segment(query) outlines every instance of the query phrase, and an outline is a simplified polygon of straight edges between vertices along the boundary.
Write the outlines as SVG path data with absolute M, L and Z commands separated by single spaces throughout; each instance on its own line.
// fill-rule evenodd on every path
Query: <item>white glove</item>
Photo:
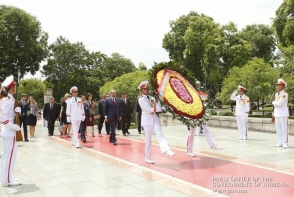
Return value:
M 85 116 L 83 116 L 82 119 L 82 121 L 85 121 Z
M 19 131 L 20 129 L 20 127 L 16 124 L 12 124 L 10 128 L 15 131 Z
M 166 107 L 164 106 L 163 106 L 160 108 L 164 111 L 166 111 Z
M 272 105 L 276 106 L 275 105 L 276 101 L 272 101 Z
M 15 110 L 15 112 L 21 113 L 21 108 L 20 107 L 16 107 Z

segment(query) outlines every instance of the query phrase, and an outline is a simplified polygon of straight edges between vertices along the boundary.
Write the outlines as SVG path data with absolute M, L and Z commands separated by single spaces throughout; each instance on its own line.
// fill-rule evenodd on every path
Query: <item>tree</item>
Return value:
M 110 90 L 116 90 L 118 98 L 122 92 L 125 92 L 130 99 L 132 104 L 134 105 L 137 97 L 139 93 L 138 88 L 137 88 L 141 81 L 148 80 L 149 77 L 148 72 L 149 71 L 136 71 L 134 72 L 128 73 L 116 78 L 112 81 L 105 83 L 106 84 L 102 87 L 100 89 L 101 94 L 104 93 L 109 93 Z
M 138 68 L 140 70 L 147 70 L 147 68 L 145 64 L 141 62 L 140 61 Z
M 270 27 L 266 25 L 260 24 L 256 24 L 252 25 L 248 25 L 239 33 L 241 38 L 251 43 L 252 47 L 252 52 L 251 57 L 263 58 L 264 59 L 266 63 L 270 63 L 275 57 L 274 56 L 274 52 L 276 48 L 276 40 L 273 29 Z
M 259 101 L 260 98 L 264 98 L 273 99 L 274 91 L 274 85 L 279 77 L 279 69 L 271 67 L 271 65 L 265 62 L 263 59 L 254 58 L 249 61 L 246 65 L 240 68 L 238 67 L 233 67 L 230 74 L 224 79 L 223 84 L 222 91 L 217 94 L 217 98 L 224 103 L 230 103 L 230 97 L 232 93 L 236 90 L 238 85 L 242 85 L 246 87 L 247 91 L 247 95 L 249 96 L 251 100 Z
M 95 98 L 99 99 L 99 92 L 98 94 L 99 87 L 103 85 L 105 81 L 103 75 L 101 68 L 101 62 L 105 59 L 105 55 L 98 52 L 94 52 L 90 53 L 81 42 L 71 43 L 63 37 L 58 37 L 56 42 L 49 46 L 50 53 L 46 65 L 44 65 L 42 73 L 47 77 L 46 80 L 49 84 L 53 85 L 54 91 L 54 96 L 58 98 L 63 97 L 66 92 L 68 92 L 71 87 L 75 85 L 79 88 L 80 93 L 86 94 L 87 92 L 91 92 Z
M 171 29 L 170 33 L 166 34 L 163 40 L 163 46 L 169 53 L 171 59 L 182 65 L 189 70 L 190 70 L 194 77 L 205 83 L 206 89 L 208 89 L 211 97 L 214 97 L 216 93 L 220 91 L 221 89 L 223 79 L 230 71 L 233 66 L 243 66 L 250 59 L 251 51 L 251 44 L 245 40 L 241 38 L 235 25 L 232 23 L 222 26 L 217 23 L 210 17 L 202 14 L 200 15 L 192 11 L 189 15 L 180 17 L 177 21 L 171 23 Z
M 32 79 L 21 80 L 18 89 L 18 93 L 19 95 L 23 94 L 27 94 L 29 96 L 33 96 L 39 107 L 42 107 L 44 104 L 44 95 L 45 85 L 41 79 L 32 78 Z
M 277 36 L 278 42 L 282 47 L 286 47 L 292 45 L 294 45 L 294 4 L 293 0 L 284 0 L 284 1 L 280 6 L 276 12 L 276 16 L 273 21 L 273 26 L 275 30 Z
M 17 78 L 19 69 L 21 79 L 24 75 L 24 74 L 29 72 L 33 74 L 40 69 L 40 63 L 46 58 L 47 52 L 47 44 L 48 36 L 46 32 L 42 32 L 41 25 L 37 18 L 29 14 L 23 10 L 10 6 L 0 5 L 0 70 L 2 74 L 7 75 L 13 74 Z
M 101 69 L 105 78 L 105 81 L 111 81 L 120 76 L 124 74 L 136 71 L 136 68 L 132 61 L 130 59 L 126 58 L 118 53 L 113 53 L 112 52 L 111 57 L 107 57 L 102 63 L 101 65 Z

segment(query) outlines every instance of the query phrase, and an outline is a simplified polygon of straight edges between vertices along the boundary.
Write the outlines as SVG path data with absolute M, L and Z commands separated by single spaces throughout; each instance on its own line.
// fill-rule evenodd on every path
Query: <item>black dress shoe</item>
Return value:
M 101 131 L 97 132 L 100 134 L 101 134 Z
M 29 142 L 29 140 L 27 139 L 23 140 L 26 142 Z
M 48 134 L 48 136 L 52 136 L 52 134 Z
M 83 142 L 84 144 L 86 141 L 86 139 L 84 139 Z
M 141 134 L 140 130 L 138 133 L 139 134 Z
M 110 132 L 107 132 L 107 135 L 110 135 Z

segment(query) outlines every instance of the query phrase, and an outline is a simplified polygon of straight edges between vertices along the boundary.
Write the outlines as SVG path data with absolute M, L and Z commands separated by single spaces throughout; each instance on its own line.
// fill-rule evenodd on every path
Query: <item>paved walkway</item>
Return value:
M 100 196 L 104 197 L 113 196 L 166 196 L 170 197 L 193 196 L 197 197 L 208 196 L 278 196 L 293 196 L 294 190 L 294 138 L 290 136 L 289 149 L 276 148 L 272 146 L 276 143 L 274 134 L 267 133 L 249 132 L 249 139 L 245 141 L 238 140 L 238 134 L 235 130 L 211 128 L 212 133 L 216 140 L 224 149 L 220 151 L 210 150 L 203 135 L 195 137 L 194 149 L 197 154 L 196 158 L 187 157 L 185 151 L 187 133 L 185 126 L 163 127 L 168 143 L 177 154 L 173 157 L 166 157 L 161 154 L 157 145 L 156 136 L 153 136 L 154 143 L 153 154 L 154 165 L 144 163 L 143 146 L 144 135 L 138 135 L 136 130 L 131 130 L 131 135 L 123 136 L 118 131 L 118 147 L 108 143 L 108 136 L 104 134 L 93 138 L 88 136 L 88 142 L 80 149 L 74 148 L 67 139 L 58 137 L 56 128 L 54 137 L 48 137 L 46 128 L 37 125 L 37 138 L 33 138 L 29 143 L 20 142 L 14 176 L 24 183 L 20 186 L 10 187 L 0 187 L 0 197 L 15 196 L 28 196 L 32 197 L 51 196 L 73 197 L 78 196 Z

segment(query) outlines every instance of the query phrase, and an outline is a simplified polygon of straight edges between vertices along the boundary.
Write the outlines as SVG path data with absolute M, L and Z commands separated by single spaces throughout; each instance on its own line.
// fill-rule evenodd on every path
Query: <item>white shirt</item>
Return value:
M 274 107 L 274 117 L 287 117 L 289 116 L 288 101 L 288 93 L 284 90 L 281 91 L 275 94 L 275 99 L 272 103 Z
M 151 106 L 151 97 L 147 98 L 147 95 L 144 95 L 138 99 L 139 104 L 142 110 L 141 124 L 142 126 L 147 125 L 161 124 L 160 123 L 158 116 L 154 112 L 154 107 Z M 158 102 L 156 106 L 156 112 L 161 112 L 161 106 L 159 102 Z
M 240 116 L 244 116 L 249 114 L 250 106 L 250 101 L 249 97 L 244 94 L 242 95 L 237 95 L 236 97 L 236 90 L 231 96 L 231 100 L 235 100 L 236 102 L 236 115 Z
M 66 103 L 67 103 L 66 113 L 67 117 L 67 121 L 69 122 L 74 121 L 84 121 L 85 119 L 84 109 L 83 104 L 80 98 L 78 97 L 73 97 L 69 99 L 68 99 Z

